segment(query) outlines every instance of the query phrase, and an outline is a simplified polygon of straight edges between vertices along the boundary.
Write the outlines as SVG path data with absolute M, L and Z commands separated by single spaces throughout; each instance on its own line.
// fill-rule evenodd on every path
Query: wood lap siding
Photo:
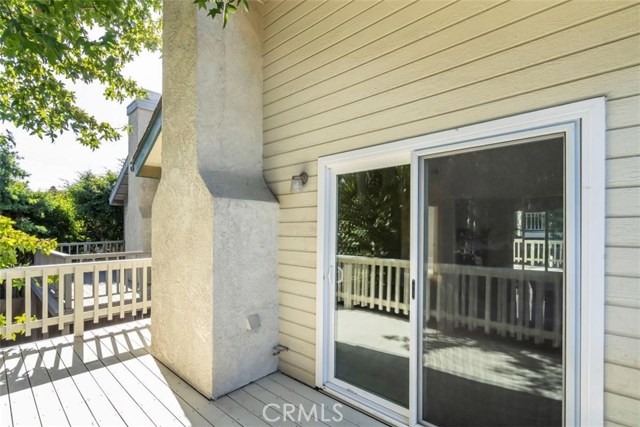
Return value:
M 607 96 L 606 225 L 606 279 L 605 416 L 611 424 L 632 425 L 640 418 L 640 397 L 635 379 L 640 376 L 640 286 L 640 54 L 640 6 L 637 1 L 543 1 L 529 2 L 497 1 L 307 1 L 266 1 L 263 13 L 264 39 L 264 176 L 280 201 L 280 269 L 281 341 L 291 349 L 281 355 L 281 370 L 312 385 L 315 372 L 315 277 L 318 157 L 599 96 Z M 290 177 L 304 170 L 311 176 L 302 193 L 290 194 Z

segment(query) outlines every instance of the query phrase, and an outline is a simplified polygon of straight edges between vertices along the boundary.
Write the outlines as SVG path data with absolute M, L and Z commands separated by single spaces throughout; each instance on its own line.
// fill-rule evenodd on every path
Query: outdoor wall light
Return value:
M 308 175 L 306 172 L 302 172 L 298 175 L 296 175 L 292 176 L 291 183 L 291 193 L 298 193 L 302 191 L 302 186 L 308 182 Z

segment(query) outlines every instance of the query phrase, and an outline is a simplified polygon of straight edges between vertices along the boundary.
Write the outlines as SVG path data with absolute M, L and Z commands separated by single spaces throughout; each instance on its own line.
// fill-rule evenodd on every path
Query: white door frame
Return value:
M 462 147 L 476 147 L 490 143 L 545 134 L 555 129 L 575 127 L 575 141 L 579 151 L 575 153 L 577 178 L 571 188 L 575 189 L 575 195 L 566 194 L 573 200 L 567 207 L 574 206 L 577 223 L 566 229 L 575 231 L 576 235 L 568 235 L 567 239 L 576 242 L 575 259 L 567 259 L 568 265 L 575 265 L 575 283 L 580 283 L 579 306 L 576 310 L 575 325 L 565 325 L 576 338 L 566 342 L 567 361 L 579 360 L 579 364 L 572 369 L 566 363 L 567 381 L 576 384 L 575 397 L 569 388 L 566 402 L 576 410 L 566 410 L 566 420 L 577 425 L 603 425 L 604 313 L 604 226 L 605 98 L 600 97 L 464 127 L 324 157 L 318 160 L 318 212 L 316 322 L 316 385 L 394 424 L 418 425 L 418 326 L 417 299 L 411 299 L 410 388 L 410 407 L 408 420 L 390 415 L 385 407 L 331 386 L 333 353 L 333 290 L 331 254 L 335 253 L 335 236 L 331 225 L 335 223 L 335 178 L 338 174 L 411 163 L 412 167 L 411 199 L 412 225 L 411 281 L 418 281 L 419 240 L 418 235 L 420 201 L 417 185 L 420 181 L 419 155 L 434 150 L 446 151 Z

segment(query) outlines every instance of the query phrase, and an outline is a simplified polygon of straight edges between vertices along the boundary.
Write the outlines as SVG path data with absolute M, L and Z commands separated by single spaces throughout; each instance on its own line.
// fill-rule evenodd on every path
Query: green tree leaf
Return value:
M 78 106 L 75 93 L 68 88 L 68 82 L 98 83 L 104 86 L 105 99 L 118 101 L 145 96 L 144 91 L 123 74 L 124 67 L 144 50 L 159 50 L 161 43 L 161 0 L 76 0 L 70 1 L 48 0 L 1 0 L 0 5 L 0 120 L 14 125 L 42 138 L 54 140 L 64 131 L 74 131 L 78 142 L 92 148 L 98 147 L 102 142 L 119 140 L 122 129 L 116 129 L 108 123 L 101 122 Z M 0 135 L 1 141 L 9 138 L 5 135 Z

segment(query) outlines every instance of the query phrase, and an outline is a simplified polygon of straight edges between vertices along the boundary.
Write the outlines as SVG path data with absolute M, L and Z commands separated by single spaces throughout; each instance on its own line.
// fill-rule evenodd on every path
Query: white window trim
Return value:
M 580 278 L 580 298 L 577 316 L 579 323 L 576 344 L 576 353 L 580 355 L 579 380 L 575 398 L 578 410 L 574 424 L 596 426 L 603 425 L 604 363 L 604 305 L 605 207 L 605 97 L 600 97 L 458 128 L 325 157 L 318 159 L 318 220 L 316 298 L 316 385 L 323 389 L 329 374 L 328 336 L 334 322 L 328 314 L 332 302 L 329 298 L 329 286 L 325 283 L 330 263 L 329 231 L 328 221 L 332 214 L 331 177 L 342 173 L 412 163 L 412 155 L 420 151 L 464 143 L 470 145 L 475 141 L 497 139 L 516 134 L 520 137 L 538 134 L 541 129 L 571 124 L 575 124 L 579 141 L 579 182 L 576 187 L 581 221 L 574 228 L 579 231 L 579 269 L 575 272 Z M 418 422 L 414 403 L 411 413 L 410 424 Z M 412 371 L 410 380 L 413 394 L 417 374 Z M 412 197 L 412 210 L 417 209 L 416 200 Z M 412 335 L 416 328 L 412 321 Z M 418 258 L 412 253 L 412 261 Z M 414 276 L 417 269 L 411 268 Z M 416 168 L 412 164 L 412 174 Z

